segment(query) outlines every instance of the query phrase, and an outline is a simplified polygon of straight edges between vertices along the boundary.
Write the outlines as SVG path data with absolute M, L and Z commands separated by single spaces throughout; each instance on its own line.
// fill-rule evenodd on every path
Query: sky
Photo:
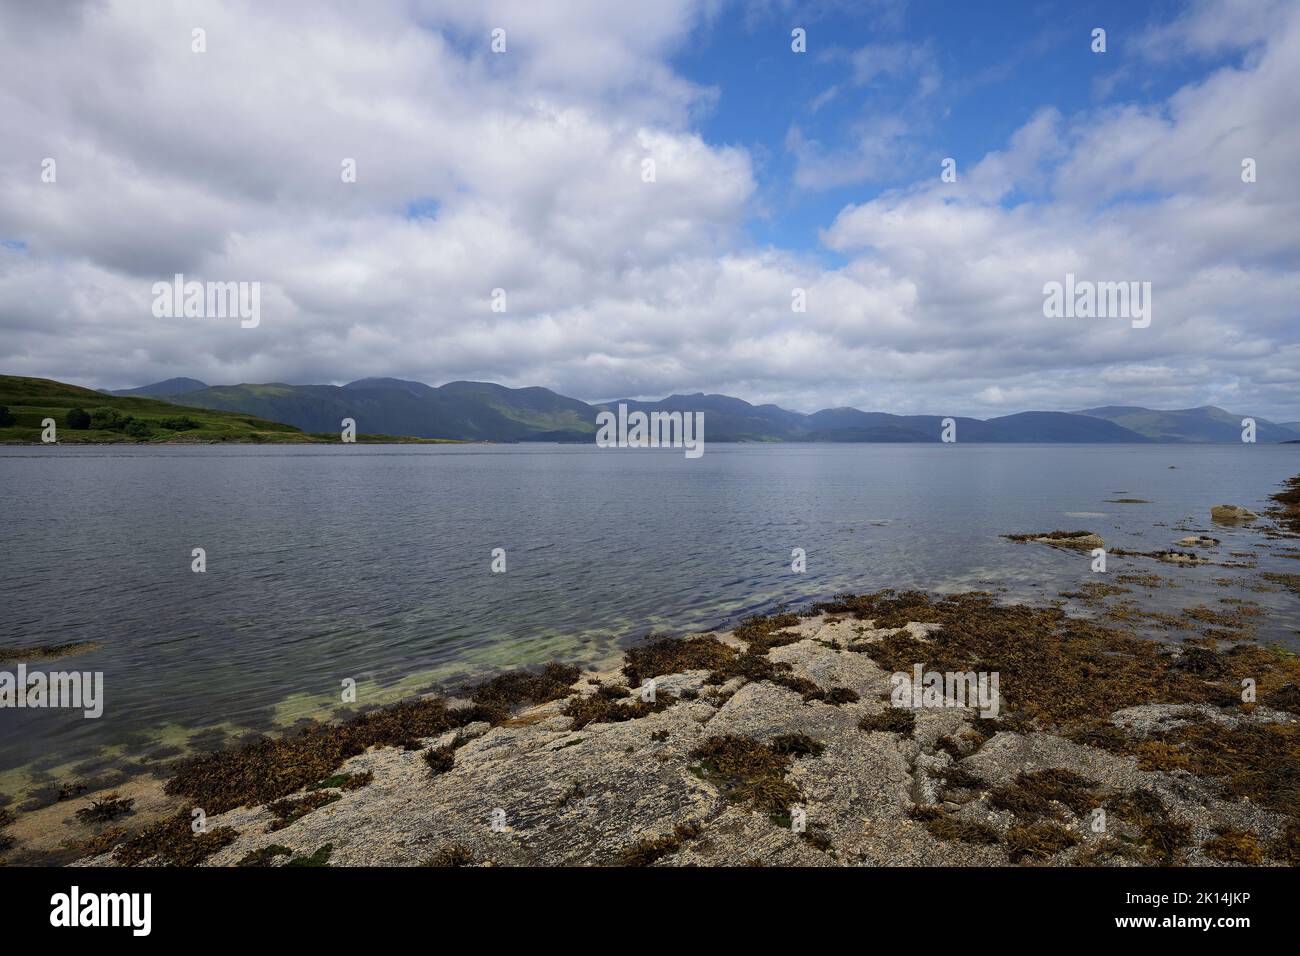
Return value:
M 371 376 L 543 386 L 586 401 L 712 391 L 807 412 L 829 407 L 981 417 L 1112 404 L 1173 408 L 1211 404 L 1280 422 L 1300 419 L 1300 2 L 1289 0 L 937 2 L 898 0 L 656 0 L 320 2 L 3 1 L 0 23 L 0 371 L 115 389 L 182 375 L 210 382 L 340 383 Z M 1070 274 L 1083 281 L 1151 283 L 1151 320 L 1046 316 L 1043 287 Z M 155 315 L 155 284 L 181 273 L 187 281 L 259 283 L 260 319 Z

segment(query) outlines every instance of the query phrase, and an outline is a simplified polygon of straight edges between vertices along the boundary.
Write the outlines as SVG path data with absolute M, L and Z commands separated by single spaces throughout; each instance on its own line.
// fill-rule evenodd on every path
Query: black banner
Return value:
M 305 868 L 301 869 L 0 869 L 0 893 L 7 940 L 12 943 L 34 936 L 96 936 L 117 941 L 322 943 L 375 938 L 376 932 L 431 931 L 431 944 L 479 931 L 494 941 L 512 930 L 530 937 L 548 929 L 569 933 L 604 915 L 633 935 L 697 930 L 711 938 L 761 937 L 777 928 L 850 923 L 865 932 L 873 925 L 910 934 L 992 941 L 995 933 L 1047 932 L 1062 939 L 1201 935 L 1230 944 L 1239 933 L 1284 927 L 1285 902 L 1294 892 L 1294 872 L 1288 869 L 1203 868 L 1193 869 L 883 869 L 512 869 L 492 868 L 446 869 Z

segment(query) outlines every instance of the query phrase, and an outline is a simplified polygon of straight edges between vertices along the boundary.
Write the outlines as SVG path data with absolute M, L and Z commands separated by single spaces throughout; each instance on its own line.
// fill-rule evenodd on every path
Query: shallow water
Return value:
M 106 710 L 98 721 L 68 711 L 0 709 L 0 792 L 35 781 L 29 771 L 60 777 L 219 744 L 222 736 L 328 714 L 345 677 L 357 680 L 361 705 L 386 700 L 483 671 L 556 659 L 598 661 L 651 631 L 679 633 L 728 625 L 747 613 L 834 594 L 891 587 L 945 591 L 1004 588 L 1006 598 L 1044 601 L 1098 578 L 1087 555 L 1006 541 L 1003 532 L 1085 528 L 1102 534 L 1108 546 L 1159 551 L 1194 529 L 1224 539 L 1216 560 L 1233 550 L 1257 551 L 1257 569 L 1175 568 L 1151 560 L 1111 558 L 1109 572 L 1155 572 L 1182 585 L 1141 597 L 1157 604 L 1187 606 L 1237 594 L 1267 609 L 1259 638 L 1297 646 L 1300 604 L 1288 591 L 1257 593 L 1213 583 L 1272 570 L 1300 573 L 1300 562 L 1281 556 L 1293 541 L 1271 541 L 1254 529 L 1213 528 L 1208 508 L 1222 501 L 1261 510 L 1280 482 L 1300 471 L 1300 445 L 711 445 L 698 461 L 675 451 L 564 445 L 448 446 L 175 446 L 0 448 L 4 516 L 0 533 L 0 646 L 92 641 L 101 649 L 30 669 L 104 671 Z M 506 549 L 507 573 L 491 573 L 492 549 Z M 207 550 L 207 573 L 190 571 L 194 547 Z M 806 549 L 807 572 L 790 572 L 793 548 Z M 1148 504 L 1108 504 L 1116 497 L 1147 498 Z

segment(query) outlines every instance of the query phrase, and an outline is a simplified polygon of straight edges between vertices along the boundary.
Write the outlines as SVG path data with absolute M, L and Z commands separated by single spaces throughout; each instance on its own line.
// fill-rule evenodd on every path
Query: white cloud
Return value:
M 1300 419 L 1296 197 L 1288 176 L 1300 158 L 1291 91 L 1300 87 L 1300 14 L 1276 15 L 1249 61 L 1220 70 L 1155 107 L 1120 106 L 1067 116 L 1048 109 L 1028 118 L 1004 148 L 963 169 L 959 184 L 942 184 L 928 159 L 914 186 L 844 208 L 823 236 L 846 264 L 830 269 L 816 256 L 749 244 L 743 231 L 756 199 L 750 152 L 703 141 L 692 120 L 716 95 L 673 73 L 667 59 L 703 27 L 719 30 L 739 12 L 686 2 L 632 6 L 592 2 L 555 10 L 538 3 L 215 4 L 92 3 L 0 11 L 0 239 L 25 241 L 26 251 L 0 246 L 0 363 L 5 371 L 115 387 L 185 374 L 211 381 L 340 381 L 371 375 L 543 384 L 587 400 L 708 389 L 805 410 L 828 406 L 975 414 L 1124 402 L 1174 405 L 1229 398 L 1240 412 Z M 1044 320 L 1041 287 L 1069 270 L 1086 278 L 1151 280 L 1156 292 L 1152 328 L 1137 331 L 1121 320 Z M 152 318 L 150 285 L 180 270 L 198 279 L 262 281 L 262 325 Z M 844 163 L 888 163 L 891 152 L 866 136 L 848 158 L 794 132 L 803 174 L 828 183 Z M 1258 159 L 1259 183 L 1240 183 L 1240 155 Z M 509 54 L 488 51 L 491 27 L 507 28 Z M 42 157 L 58 158 L 58 184 L 39 182 Z M 893 67 L 923 78 L 926 61 L 900 57 Z M 190 52 L 190 29 L 207 29 L 208 53 Z M 359 182 L 340 182 L 342 158 L 357 158 Z M 791 313 L 792 288 L 807 289 L 808 313 Z M 492 289 L 507 289 L 509 312 L 490 311 Z M 644 158 L 655 159 L 656 183 L 641 181 Z M 407 218 L 413 201 L 432 214 Z
M 1234 51 L 1260 44 L 1273 35 L 1279 22 L 1288 15 L 1292 0 L 1192 0 L 1187 9 L 1168 23 L 1156 26 L 1138 39 L 1137 48 L 1142 55 L 1154 61 L 1189 55 L 1208 55 Z

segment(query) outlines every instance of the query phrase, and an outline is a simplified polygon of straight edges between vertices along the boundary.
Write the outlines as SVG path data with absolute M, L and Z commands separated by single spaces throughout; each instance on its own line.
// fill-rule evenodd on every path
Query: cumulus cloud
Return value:
M 744 229 L 756 206 L 752 153 L 743 145 L 710 143 L 698 133 L 697 116 L 726 102 L 674 71 L 671 56 L 700 28 L 721 29 L 741 11 L 685 0 L 655 4 L 485 2 L 143 4 L 105 1 L 0 11 L 0 361 L 5 371 L 115 388 L 183 374 L 218 383 L 254 381 L 329 382 L 386 374 L 436 383 L 464 377 L 546 387 L 589 400 L 708 389 L 805 410 L 834 405 L 972 415 L 1128 401 L 1168 406 L 1217 401 L 1263 417 L 1300 418 L 1294 303 L 1300 298 L 1291 167 L 1300 159 L 1291 91 L 1300 87 L 1300 16 L 1293 7 L 1237 40 L 1246 55 L 1153 105 L 1118 104 L 1071 116 L 1046 108 L 948 185 L 927 160 L 914 185 L 848 205 L 824 228 L 823 243 L 841 259 L 751 243 Z M 1068 272 L 1091 279 L 1152 281 L 1155 320 L 1144 330 L 1120 320 L 1045 320 L 1041 287 Z M 153 317 L 151 285 L 178 272 L 199 280 L 262 282 L 262 324 Z M 900 46 L 890 63 L 925 83 L 933 59 Z M 873 163 L 888 153 L 889 131 L 864 132 L 856 154 Z M 834 154 L 796 137 L 810 165 L 833 177 Z M 1194 16 L 1174 34 L 1193 56 L 1200 41 Z M 1241 183 L 1242 157 L 1257 159 L 1259 182 Z M 491 53 L 490 32 L 505 28 L 508 53 Z M 41 182 L 43 158 L 57 160 L 57 183 Z M 206 29 L 207 53 L 191 52 L 193 28 Z M 791 311 L 793 289 L 806 290 L 808 311 Z M 356 160 L 357 182 L 342 182 L 341 162 Z M 507 311 L 492 311 L 492 290 L 506 290 Z

